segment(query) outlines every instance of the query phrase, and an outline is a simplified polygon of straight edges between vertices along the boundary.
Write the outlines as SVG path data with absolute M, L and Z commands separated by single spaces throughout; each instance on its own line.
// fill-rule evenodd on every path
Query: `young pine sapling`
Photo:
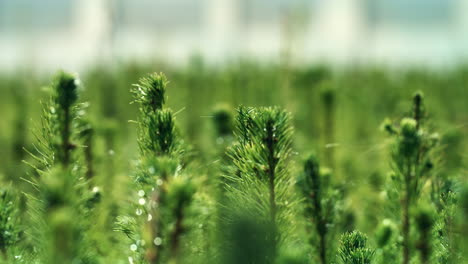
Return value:
M 371 264 L 374 254 L 374 250 L 370 249 L 368 245 L 367 236 L 362 233 L 358 231 L 354 231 L 343 234 L 340 240 L 339 255 L 341 260 L 343 264 Z
M 423 97 L 421 93 L 416 93 L 413 99 L 413 111 L 411 119 L 408 117 L 401 120 L 399 128 L 394 127 L 389 121 L 383 127 L 395 138 L 392 150 L 392 165 L 393 173 L 392 179 L 401 202 L 401 231 L 403 240 L 402 243 L 402 264 L 409 264 L 412 251 L 410 232 L 411 224 L 411 208 L 417 203 L 421 193 L 421 189 L 429 178 L 434 166 L 434 152 L 437 148 L 438 142 L 438 136 L 429 132 L 423 125 L 424 110 L 423 103 Z
M 74 151 L 81 143 L 80 119 L 84 116 L 83 106 L 78 103 L 78 79 L 72 75 L 64 72 L 59 72 L 49 88 L 50 94 L 50 101 L 43 106 L 42 127 L 42 134 L 38 136 L 39 144 L 36 149 L 39 155 L 31 154 L 41 165 L 34 166 L 39 177 L 31 180 L 39 193 L 29 195 L 31 213 L 35 222 L 33 229 L 34 239 L 40 247 L 40 258 L 43 263 L 69 263 L 77 261 L 83 261 L 91 264 L 95 258 L 95 252 L 86 236 L 86 231 L 91 223 L 89 211 L 87 204 L 90 195 L 85 188 L 87 184 L 83 180 L 83 176 L 79 153 Z
M 145 259 L 149 263 L 153 264 L 170 262 L 177 263 L 180 259 L 180 249 L 182 236 L 187 230 L 184 224 L 187 216 L 186 212 L 193 199 L 195 188 L 194 184 L 181 170 L 184 165 L 182 157 L 184 152 L 181 141 L 176 129 L 172 111 L 163 107 L 166 99 L 165 94 L 167 80 L 163 74 L 150 74 L 135 85 L 132 91 L 134 95 L 135 102 L 139 104 L 140 115 L 138 121 L 138 142 L 140 153 L 140 160 L 134 180 L 138 188 L 138 203 L 136 211 L 137 219 L 126 217 L 119 218 L 118 229 L 124 232 L 133 242 L 129 249 L 135 252 L 134 256 L 136 261 Z
M 235 218 L 240 214 L 246 214 L 256 217 L 257 221 L 271 228 L 267 238 L 272 248 L 265 251 L 271 254 L 262 258 L 272 262 L 276 258 L 281 242 L 288 238 L 286 223 L 290 224 L 291 206 L 295 202 L 291 196 L 292 190 L 292 181 L 289 171 L 288 162 L 291 155 L 292 133 L 292 128 L 290 124 L 290 114 L 278 108 L 258 108 L 240 107 L 238 111 L 236 122 L 237 129 L 235 134 L 237 142 L 227 150 L 232 164 L 228 170 L 226 177 L 226 207 L 231 217 Z
M 316 236 L 310 236 L 310 243 L 318 252 L 320 263 L 325 264 L 333 262 L 329 258 L 333 255 L 332 252 L 333 245 L 331 245 L 332 237 L 333 233 L 331 228 L 336 222 L 340 207 L 340 198 L 337 191 L 330 188 L 330 172 L 327 170 L 321 170 L 319 164 L 317 157 L 312 155 L 304 162 L 304 170 L 297 179 L 297 185 L 304 200 L 305 211 L 304 212 L 309 223 L 315 231 L 312 233 Z M 318 241 L 314 238 L 317 237 Z

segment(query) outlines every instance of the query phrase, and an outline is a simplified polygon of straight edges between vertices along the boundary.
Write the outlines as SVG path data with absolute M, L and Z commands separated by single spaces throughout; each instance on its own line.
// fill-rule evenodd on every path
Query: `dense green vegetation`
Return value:
M 196 58 L 185 68 L 175 68 L 162 64 L 151 65 L 129 64 L 112 67 L 98 67 L 82 73 L 81 77 L 61 71 L 53 76 L 36 75 L 29 71 L 0 76 L 0 155 L 3 159 L 0 165 L 0 263 L 322 263 L 386 263 L 467 263 L 468 208 L 467 157 L 464 151 L 468 146 L 468 68 L 460 67 L 445 72 L 416 69 L 399 70 L 368 68 L 334 70 L 324 66 L 285 67 L 281 65 L 240 62 L 218 67 L 208 66 Z

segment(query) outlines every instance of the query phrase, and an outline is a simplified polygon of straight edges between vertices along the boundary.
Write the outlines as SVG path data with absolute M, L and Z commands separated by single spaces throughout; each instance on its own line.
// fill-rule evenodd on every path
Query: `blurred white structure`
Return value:
M 240 57 L 273 61 L 286 54 L 293 63 L 329 62 L 333 64 L 376 63 L 399 65 L 417 64 L 442 65 L 461 62 L 468 57 L 468 10 L 468 0 L 241 0 L 17 0 L 0 0 L 0 72 L 25 67 L 33 67 L 43 70 L 65 68 L 77 71 L 89 64 L 114 62 L 129 59 L 162 59 L 175 64 L 184 64 L 193 54 L 202 55 L 207 61 L 215 63 Z

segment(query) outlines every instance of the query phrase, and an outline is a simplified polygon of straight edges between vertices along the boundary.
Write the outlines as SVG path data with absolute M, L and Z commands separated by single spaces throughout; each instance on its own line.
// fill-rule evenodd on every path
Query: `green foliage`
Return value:
M 224 105 L 221 105 L 217 106 L 213 113 L 213 120 L 217 136 L 219 137 L 223 137 L 230 136 L 233 132 L 233 119 L 232 115 L 231 110 L 228 106 Z
M 431 208 L 426 205 L 427 206 L 421 206 L 419 207 L 417 212 L 416 213 L 415 221 L 418 229 L 420 233 L 429 233 L 434 224 L 434 212 L 432 212 Z
M 140 79 L 139 83 L 134 85 L 134 89 L 131 90 L 134 96 L 134 101 L 140 105 L 140 110 L 143 115 L 147 115 L 149 116 L 156 111 L 161 110 L 166 100 L 165 94 L 166 90 L 167 81 L 165 75 L 161 74 L 154 73 Z
M 332 108 L 335 103 L 336 97 L 336 92 L 331 83 L 326 83 L 322 85 L 321 93 L 322 101 L 325 106 L 325 108 Z
M 423 229 L 419 228 L 420 230 L 419 246 L 421 247 L 421 242 L 427 241 L 427 243 L 422 243 L 423 248 L 427 248 L 432 257 L 429 261 L 441 263 L 451 263 L 459 261 L 462 257 L 460 253 L 463 251 L 459 249 L 457 244 L 459 240 L 458 236 L 464 233 L 458 234 L 457 230 L 460 228 L 456 222 L 457 217 L 458 205 L 461 204 L 460 198 L 462 191 L 449 191 L 444 196 L 443 203 L 434 203 L 433 201 L 432 207 L 422 204 L 422 208 L 417 209 L 427 215 L 424 222 L 426 222 L 425 226 L 433 226 L 429 230 Z M 423 235 L 430 239 L 423 240 Z M 437 208 L 442 205 L 442 210 Z M 426 234 L 428 230 L 432 233 Z M 460 230 L 464 230 L 462 226 Z
M 149 118 L 148 126 L 148 130 L 153 131 L 149 135 L 148 151 L 162 155 L 171 153 L 175 147 L 175 130 L 174 126 L 172 112 L 163 110 L 157 112 Z
M 292 190 L 292 179 L 288 167 L 288 162 L 291 156 L 292 132 L 289 113 L 277 108 L 254 108 L 242 107 L 238 109 L 236 137 L 238 141 L 228 150 L 228 154 L 231 159 L 231 166 L 228 172 L 226 189 L 228 200 L 226 206 L 234 213 L 233 218 L 240 211 L 258 218 L 258 221 L 272 227 L 273 233 L 269 236 L 274 240 L 272 252 L 276 252 L 279 247 L 279 242 L 287 239 L 288 235 L 285 229 L 291 215 L 291 206 L 295 203 L 294 198 L 290 195 Z
M 49 144 L 49 150 L 54 154 L 53 159 L 66 166 L 68 166 L 70 162 L 70 155 L 71 151 L 75 146 L 72 142 L 74 120 L 78 110 L 76 106 L 78 95 L 78 87 L 79 81 L 73 75 L 63 72 L 59 72 L 55 77 L 50 88 L 51 96 L 50 101 L 43 111 L 43 136 Z
M 84 118 L 79 119 L 81 123 L 79 126 L 80 134 L 79 136 L 83 143 L 84 144 L 83 149 L 83 156 L 86 166 L 86 179 L 91 180 L 95 174 L 94 169 L 94 163 L 95 161 L 93 143 L 95 135 L 95 130 L 92 125 L 90 120 Z
M 467 222 L 468 216 L 468 186 L 466 183 L 460 193 L 460 201 L 459 205 L 460 211 L 458 211 L 457 220 L 457 227 L 462 231 L 460 236 L 457 240 L 459 253 L 464 259 L 468 259 L 468 220 Z
M 304 200 L 305 210 L 305 215 L 308 221 L 313 224 L 314 234 L 319 239 L 314 239 L 314 235 L 309 238 L 310 242 L 316 249 L 321 263 L 329 263 L 329 258 L 333 255 L 331 252 L 334 245 L 329 243 L 333 240 L 333 232 L 329 229 L 335 225 L 340 208 L 340 198 L 337 192 L 330 187 L 330 174 L 328 170 L 324 169 L 321 170 L 317 157 L 311 154 L 304 162 L 304 169 L 297 180 L 297 186 Z
M 372 259 L 374 254 L 374 251 L 368 247 L 367 242 L 367 236 L 358 231 L 354 231 L 349 233 L 345 233 L 341 238 L 341 243 L 339 251 L 340 258 L 344 264 L 368 264 L 372 263 Z
M 7 257 L 8 249 L 16 244 L 19 240 L 21 236 L 21 230 L 19 224 L 19 212 L 18 207 L 19 203 L 18 200 L 9 188 L 5 188 L 0 191 L 0 250 L 5 258 Z
M 183 146 L 175 127 L 174 117 L 171 110 L 164 108 L 166 86 L 167 80 L 163 74 L 150 74 L 135 85 L 132 91 L 136 102 L 139 104 L 140 115 L 138 120 L 138 142 L 140 149 L 140 158 L 134 178 L 136 184 L 135 188 L 138 195 L 137 202 L 134 206 L 136 219 L 129 216 L 117 218 L 117 230 L 122 231 L 131 241 L 130 250 L 134 252 L 131 259 L 139 262 L 156 263 L 165 263 L 169 261 L 176 263 L 180 261 L 179 254 L 182 244 L 181 240 L 187 229 L 185 225 L 187 215 L 187 211 L 193 200 L 196 187 L 189 177 L 185 173 L 181 175 Z
M 250 216 L 250 212 L 238 212 L 236 215 L 232 216 L 232 222 L 227 227 L 224 233 L 226 240 L 223 250 L 223 254 L 224 254 L 222 263 L 232 264 L 239 263 L 249 263 L 262 264 L 273 263 L 276 258 L 276 238 L 275 240 L 276 227 L 270 222 L 263 223 L 258 221 L 254 216 Z
M 420 252 L 421 263 L 430 263 L 433 239 L 432 236 L 432 229 L 434 225 L 434 213 L 428 205 L 424 206 L 420 206 L 415 214 L 415 220 L 418 231 L 420 236 L 419 241 L 417 247 Z
M 85 231 L 89 229 L 91 223 L 87 221 L 87 217 L 93 216 L 86 207 L 86 195 L 81 195 L 80 187 L 74 177 L 73 173 L 57 168 L 43 175 L 39 184 L 40 200 L 42 204 L 39 215 L 43 220 L 43 225 L 39 231 L 41 238 L 49 243 L 42 243 L 42 259 L 44 263 L 70 263 L 80 261 L 83 263 L 95 263 L 96 259 L 95 252 L 92 248 L 89 240 Z
M 94 203 L 89 203 L 89 194 L 86 188 L 86 183 L 83 179 L 82 153 L 74 151 L 77 147 L 82 146 L 82 140 L 86 134 L 85 128 L 90 130 L 90 126 L 83 126 L 84 110 L 83 105 L 78 104 L 78 80 L 73 76 L 67 73 L 59 72 L 49 88 L 50 98 L 49 102 L 43 106 L 42 127 L 42 135 L 38 138 L 39 144 L 36 150 L 40 156 L 30 153 L 38 161 L 43 168 L 33 165 L 40 177 L 31 179 L 36 191 L 28 194 L 29 202 L 29 209 L 32 216 L 34 226 L 30 234 L 37 248 L 32 255 L 44 263 L 70 263 L 74 262 L 89 263 L 95 263 L 96 259 L 95 252 L 86 233 L 90 226 L 91 208 Z
M 323 133 L 322 131 L 324 141 L 323 143 L 325 147 L 325 153 L 324 157 L 325 164 L 331 168 L 334 168 L 335 164 L 335 146 L 336 142 L 335 135 L 336 134 L 335 127 L 335 123 L 336 101 L 337 93 L 333 84 L 329 81 L 324 81 L 321 85 L 321 89 L 320 94 L 321 98 L 321 102 L 323 106 Z
M 61 72 L 54 77 L 43 105 L 38 104 L 44 76 L 26 71 L 12 75 L 0 74 L 0 157 L 0 181 L 8 192 L 0 202 L 0 263 L 114 263 L 118 264 L 173 263 L 262 263 L 275 264 L 298 263 L 320 263 L 321 248 L 325 249 L 325 263 L 345 262 L 399 264 L 404 263 L 403 248 L 408 248 L 408 263 L 464 264 L 468 256 L 465 207 L 466 157 L 466 66 L 437 71 L 406 69 L 398 70 L 358 67 L 336 71 L 324 66 L 289 67 L 286 79 L 283 65 L 243 62 L 213 67 L 197 59 L 184 68 L 175 68 L 162 64 L 116 64 L 111 67 L 96 67 L 82 73 L 83 87 L 73 75 Z M 364 236 L 346 234 L 340 247 L 337 234 L 357 228 L 370 236 L 363 247 Z M 375 129 L 388 114 L 399 118 L 386 121 L 381 127 L 391 135 L 386 141 Z M 155 68 L 164 70 L 171 82 L 162 73 L 146 75 L 128 92 L 132 82 Z M 303 163 L 298 159 L 313 148 L 318 152 Z M 418 91 L 411 100 L 405 100 L 410 89 L 421 88 L 427 96 Z M 29 134 L 30 120 L 42 120 L 38 128 Z M 230 107 L 241 104 L 255 106 L 239 108 L 235 118 Z M 390 160 L 385 155 L 387 145 L 391 148 Z M 23 147 L 31 154 L 24 155 Z M 258 106 L 278 105 L 274 108 Z
M 307 255 L 300 252 L 285 252 L 287 253 L 282 253 L 277 259 L 275 263 L 278 264 L 305 264 L 310 263 L 308 258 Z
M 177 155 L 179 150 L 180 145 L 175 127 L 173 113 L 168 109 L 163 109 L 163 105 L 165 101 L 165 95 L 167 80 L 163 74 L 151 74 L 147 77 L 141 78 L 139 84 L 136 84 L 132 90 L 135 100 L 133 101 L 139 104 L 140 115 L 138 123 L 138 129 L 139 133 L 138 142 L 142 155 L 158 156 L 174 154 Z
M 398 188 L 407 192 L 409 202 L 411 203 L 418 198 L 422 188 L 433 170 L 435 158 L 434 157 L 439 141 L 437 133 L 431 133 L 421 126 L 421 113 L 413 113 L 420 119 L 408 118 L 403 118 L 400 123 L 399 128 L 393 128 L 387 122 L 386 129 L 395 135 L 395 141 L 392 153 L 392 167 L 395 175 L 396 185 L 402 186 Z M 420 94 L 416 94 L 419 104 L 421 99 Z
M 377 230 L 376 235 L 377 245 L 381 248 L 387 245 L 391 242 L 391 240 L 394 235 L 395 229 L 394 225 L 389 218 L 382 221 Z
M 398 226 L 392 220 L 387 218 L 382 221 L 377 228 L 375 235 L 375 239 L 377 247 L 375 251 L 374 262 L 377 263 L 383 263 L 387 262 L 396 263 L 400 263 L 400 258 L 399 247 L 401 237 L 398 232 Z
M 430 133 L 422 124 L 424 115 L 423 108 L 422 94 L 417 92 L 413 98 L 413 118 L 403 118 L 400 123 L 399 128 L 394 128 L 387 122 L 384 129 L 390 132 L 395 139 L 392 151 L 392 165 L 393 173 L 392 180 L 394 181 L 395 191 L 399 196 L 401 203 L 401 220 L 402 218 L 401 230 L 403 238 L 402 249 L 403 247 L 403 263 L 408 264 L 412 255 L 410 236 L 411 230 L 411 218 L 410 213 L 411 209 L 418 201 L 420 197 L 422 189 L 434 170 L 435 153 L 439 142 L 437 134 Z

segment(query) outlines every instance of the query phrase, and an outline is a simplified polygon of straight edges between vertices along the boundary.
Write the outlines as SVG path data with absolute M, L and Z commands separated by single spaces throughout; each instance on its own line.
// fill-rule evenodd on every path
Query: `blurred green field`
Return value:
M 458 182 L 466 183 L 468 116 L 468 67 L 461 66 L 442 71 L 419 68 L 396 69 L 368 67 L 337 69 L 324 65 L 288 67 L 281 65 L 241 61 L 218 67 L 207 65 L 195 58 L 186 68 L 176 68 L 162 64 L 146 65 L 129 63 L 111 67 L 97 66 L 79 74 L 83 90 L 81 100 L 89 102 L 89 118 L 96 132 L 93 140 L 94 166 L 95 176 L 93 184 L 103 190 L 103 203 L 106 209 L 97 222 L 97 227 L 112 232 L 112 220 L 125 209 L 130 179 L 138 153 L 136 126 L 132 121 L 138 117 L 138 106 L 134 104 L 130 88 L 141 77 L 152 72 L 164 72 L 169 82 L 167 89 L 168 105 L 176 114 L 176 122 L 185 141 L 192 146 L 193 172 L 209 179 L 218 177 L 222 172 L 219 165 L 226 142 L 217 136 L 214 114 L 220 107 L 230 109 L 234 115 L 237 106 L 279 106 L 292 113 L 294 130 L 292 174 L 297 175 L 302 168 L 302 160 L 313 151 L 333 172 L 333 180 L 345 196 L 343 231 L 356 229 L 368 234 L 372 243 L 374 233 L 383 219 L 385 202 L 383 194 L 390 169 L 390 140 L 380 126 L 387 117 L 396 122 L 412 110 L 412 95 L 417 91 L 423 91 L 425 98 L 425 109 L 428 114 L 426 125 L 440 134 L 443 148 L 437 173 L 450 176 Z M 35 74 L 28 69 L 13 75 L 0 75 L 0 158 L 0 179 L 3 185 L 10 185 L 21 192 L 34 191 L 28 179 L 35 176 L 32 168 L 23 161 L 34 162 L 23 148 L 34 152 L 35 130 L 40 127 L 41 103 L 48 98 L 41 87 L 49 85 L 51 76 Z M 128 263 L 126 256 L 127 244 L 110 241 L 104 242 L 109 258 L 122 261 L 102 263 Z M 328 112 L 324 90 L 333 90 L 332 110 Z M 22 201 L 22 210 L 26 212 L 26 203 Z

